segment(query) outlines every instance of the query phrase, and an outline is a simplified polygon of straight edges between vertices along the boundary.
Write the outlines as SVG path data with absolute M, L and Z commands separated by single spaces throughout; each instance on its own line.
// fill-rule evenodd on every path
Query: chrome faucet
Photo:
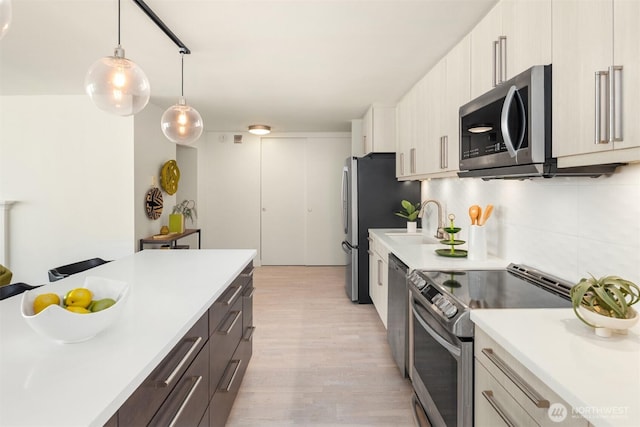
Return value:
M 444 239 L 445 237 L 444 229 L 445 225 L 443 222 L 443 214 L 442 205 L 437 200 L 433 199 L 429 199 L 422 203 L 420 210 L 419 217 L 423 219 L 424 213 L 424 209 L 428 203 L 433 203 L 437 205 L 438 211 L 438 227 L 435 235 L 433 236 L 439 239 Z M 423 225 L 424 228 L 424 222 Z

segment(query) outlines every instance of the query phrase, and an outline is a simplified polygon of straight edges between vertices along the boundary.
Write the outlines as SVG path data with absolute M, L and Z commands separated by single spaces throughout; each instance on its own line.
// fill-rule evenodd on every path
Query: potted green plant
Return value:
M 185 230 L 185 219 L 189 219 L 193 223 L 195 218 L 197 218 L 197 213 L 194 200 L 186 200 L 186 199 L 181 202 L 173 207 L 172 214 L 169 215 L 169 231 L 172 232 L 183 233 Z
M 401 201 L 402 210 L 394 213 L 398 216 L 407 219 L 407 232 L 417 232 L 417 221 L 420 210 L 421 204 L 420 202 L 416 203 L 415 204 L 411 202 L 406 200 Z
M 638 312 L 630 306 L 640 301 L 640 288 L 634 283 L 617 276 L 604 276 L 597 280 L 592 274 L 590 278 L 583 278 L 571 289 L 570 294 L 574 311 L 577 317 L 587 325 L 595 328 L 595 333 L 600 336 L 607 337 L 611 336 L 612 332 L 624 333 L 638 321 Z

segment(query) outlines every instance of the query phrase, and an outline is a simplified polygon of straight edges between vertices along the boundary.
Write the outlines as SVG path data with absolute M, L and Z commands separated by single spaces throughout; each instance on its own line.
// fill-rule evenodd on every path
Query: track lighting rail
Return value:
M 143 0 L 132 0 L 136 5 L 140 7 L 145 14 L 163 31 L 179 48 L 180 53 L 188 54 L 192 53 L 187 46 L 179 39 L 153 11 Z

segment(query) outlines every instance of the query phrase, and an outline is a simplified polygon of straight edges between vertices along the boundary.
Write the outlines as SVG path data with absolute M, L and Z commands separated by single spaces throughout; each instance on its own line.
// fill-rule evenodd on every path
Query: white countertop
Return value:
M 182 337 L 196 322 L 256 255 L 256 250 L 146 250 L 50 284 L 52 291 L 64 281 L 73 281 L 82 286 L 85 276 L 99 276 L 125 281 L 130 284 L 130 292 L 123 315 L 116 324 L 87 342 L 72 344 L 59 344 L 38 335 L 26 324 L 20 313 L 21 295 L 0 302 L 0 426 L 102 426 L 118 409 Z
M 514 356 L 528 369 L 545 383 L 570 405 L 582 412 L 583 416 L 595 426 L 640 426 L 640 323 L 631 329 L 627 335 L 615 335 L 610 338 L 602 338 L 595 335 L 592 329 L 583 324 L 575 315 L 572 309 L 502 309 L 498 310 L 475 310 L 471 312 L 471 319 L 492 338 Z M 601 411 L 617 412 L 615 416 Z
M 487 260 L 481 261 L 470 260 L 467 258 L 452 258 L 441 256 L 435 253 L 435 249 L 447 248 L 441 244 L 429 244 L 401 243 L 391 238 L 387 233 L 406 233 L 407 229 L 369 229 L 369 233 L 374 235 L 388 250 L 392 252 L 411 269 L 458 270 L 484 270 L 503 269 L 510 263 L 504 260 L 488 254 Z M 419 228 L 417 232 L 422 232 Z

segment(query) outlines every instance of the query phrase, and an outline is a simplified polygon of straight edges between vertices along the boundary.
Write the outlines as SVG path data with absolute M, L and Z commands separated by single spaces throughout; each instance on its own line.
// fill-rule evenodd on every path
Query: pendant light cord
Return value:
M 183 51 L 179 52 L 181 53 L 181 96 L 184 97 L 184 53 Z
M 117 29 L 118 39 L 117 43 L 119 48 L 121 46 L 120 31 L 120 22 L 121 12 L 120 10 L 121 2 L 122 1 L 118 0 L 118 14 Z

